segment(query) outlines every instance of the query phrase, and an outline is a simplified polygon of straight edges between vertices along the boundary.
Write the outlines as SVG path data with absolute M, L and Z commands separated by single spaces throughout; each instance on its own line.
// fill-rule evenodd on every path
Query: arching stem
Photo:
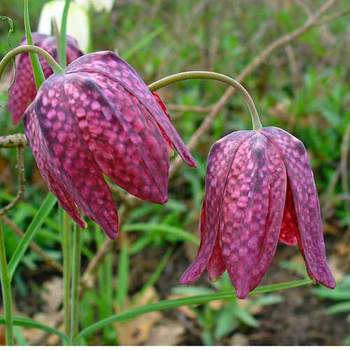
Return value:
M 254 102 L 252 98 L 248 92 L 239 82 L 232 78 L 228 76 L 219 73 L 207 71 L 188 71 L 171 75 L 167 77 L 161 79 L 149 85 L 150 90 L 154 91 L 180 81 L 192 79 L 206 79 L 220 81 L 229 85 L 238 90 L 242 93 L 251 115 L 253 127 L 254 130 L 258 130 L 262 128 L 262 125 L 256 108 Z
M 3 58 L 0 63 L 0 79 L 6 67 L 18 54 L 27 53 L 35 53 L 42 56 L 48 63 L 51 67 L 54 73 L 57 74 L 61 74 L 63 73 L 63 69 L 49 53 L 43 49 L 37 46 L 31 45 L 24 45 L 15 48 L 8 52 Z

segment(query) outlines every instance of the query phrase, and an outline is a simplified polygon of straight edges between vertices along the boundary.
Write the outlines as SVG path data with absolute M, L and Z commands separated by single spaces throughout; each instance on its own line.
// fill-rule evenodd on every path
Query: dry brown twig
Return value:
M 17 193 L 14 199 L 7 205 L 1 209 L 0 210 L 0 218 L 8 211 L 14 207 L 22 198 L 24 193 L 25 187 L 25 180 L 24 159 L 24 149 L 22 146 L 18 146 L 20 147 L 17 147 L 17 158 L 18 180 L 18 188 Z
M 61 273 L 63 272 L 63 268 L 61 264 L 60 264 L 49 256 L 46 253 L 43 249 L 35 243 L 31 241 L 30 247 L 38 256 L 42 258 L 45 263 L 58 272 Z M 2 217 L 3 222 L 8 226 L 9 226 L 14 233 L 21 238 L 24 236 L 24 232 L 16 225 L 16 223 L 11 220 L 8 216 L 4 214 Z

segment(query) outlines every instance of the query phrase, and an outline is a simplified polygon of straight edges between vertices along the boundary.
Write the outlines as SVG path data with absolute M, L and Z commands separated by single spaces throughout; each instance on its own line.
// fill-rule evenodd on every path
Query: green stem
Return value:
M 81 235 L 80 228 L 76 224 L 73 236 L 73 242 L 72 273 L 71 298 L 71 311 L 70 334 L 70 341 L 73 345 L 77 336 L 79 332 L 79 280 L 80 276 L 81 254 Z
M 30 57 L 33 70 L 35 84 L 37 89 L 39 89 L 45 79 L 45 76 L 38 57 L 35 53 L 30 53 Z M 29 45 L 33 45 L 32 33 L 31 32 L 30 20 L 29 11 L 28 0 L 24 0 L 24 22 L 27 44 Z
M 28 53 L 32 52 L 37 54 L 43 56 L 51 67 L 54 73 L 57 74 L 63 74 L 63 71 L 64 72 L 62 68 L 48 52 L 41 48 L 37 46 L 31 45 L 24 45 L 15 48 L 9 51 L 3 58 L 0 63 L 0 79 L 7 65 L 14 59 L 16 55 L 24 53 Z
M 13 331 L 12 308 L 11 282 L 11 280 L 8 269 L 7 262 L 5 244 L 4 234 L 1 219 L 0 221 L 0 276 L 1 280 L 2 294 L 4 313 L 5 324 L 6 334 L 6 345 L 14 345 Z
M 62 67 L 66 67 L 67 62 L 66 57 L 67 28 L 67 20 L 69 8 L 71 1 L 72 0 L 66 0 L 64 8 L 62 17 L 60 34 L 59 39 L 60 37 L 59 44 L 59 61 Z
M 71 323 L 70 295 L 71 289 L 71 229 L 70 220 L 68 214 L 62 209 L 60 209 L 61 217 L 61 222 L 63 237 L 62 244 L 63 260 L 63 264 L 64 274 L 63 272 L 64 280 L 64 297 L 63 304 L 64 316 L 64 320 L 65 334 L 70 335 Z M 64 345 L 69 345 L 67 341 Z
M 256 108 L 254 102 L 252 98 L 248 92 L 239 82 L 232 78 L 228 76 L 219 73 L 207 71 L 190 71 L 174 74 L 159 80 L 149 85 L 150 90 L 153 91 L 157 90 L 161 88 L 180 81 L 192 79 L 204 79 L 215 80 L 223 82 L 230 85 L 234 88 L 238 90 L 242 93 L 251 115 L 253 127 L 254 130 L 258 130 L 262 128 L 262 125 Z

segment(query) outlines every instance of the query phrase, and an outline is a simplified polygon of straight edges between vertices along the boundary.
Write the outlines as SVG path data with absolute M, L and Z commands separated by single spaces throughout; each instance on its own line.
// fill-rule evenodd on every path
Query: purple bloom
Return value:
M 9 100 L 8 107 L 12 117 L 13 123 L 16 124 L 20 121 L 26 109 L 33 100 L 36 94 L 36 89 L 32 69 L 30 58 L 28 54 L 20 54 L 16 60 L 16 65 L 15 82 L 11 87 L 9 93 Z M 52 55 L 57 60 L 58 53 L 57 52 L 57 43 L 55 37 L 33 32 L 33 44 L 42 48 Z M 67 39 L 67 62 L 70 63 L 77 58 L 83 54 L 79 49 L 76 40 L 68 36 Z M 45 77 L 48 78 L 53 72 L 47 61 L 40 56 L 40 62 L 42 66 Z M 24 38 L 21 43 L 26 45 L 26 41 Z
M 104 175 L 130 193 L 142 199 L 157 203 L 167 202 L 167 193 L 169 166 L 167 143 L 169 141 L 188 165 L 195 166 L 194 160 L 159 103 L 133 68 L 112 52 L 99 52 L 80 57 L 68 66 L 63 75 L 53 75 L 44 82 L 35 99 L 24 114 L 25 132 L 31 146 L 39 169 L 49 188 L 58 198 L 61 205 L 78 224 L 85 226 L 79 214 L 78 208 L 82 209 L 85 214 L 100 225 L 111 238 L 115 238 L 118 232 L 118 217 L 110 189 L 104 179 Z
M 216 279 L 227 270 L 239 298 L 243 298 L 259 284 L 266 272 L 276 251 L 278 241 L 291 245 L 298 245 L 305 261 L 308 273 L 313 280 L 330 288 L 335 288 L 335 281 L 327 264 L 318 196 L 312 171 L 310 167 L 307 152 L 302 142 L 282 129 L 271 127 L 256 131 L 242 131 L 234 132 L 215 143 L 210 151 L 206 181 L 206 191 L 201 214 L 201 243 L 197 257 L 181 278 L 182 284 L 194 283 L 206 269 L 211 279 Z

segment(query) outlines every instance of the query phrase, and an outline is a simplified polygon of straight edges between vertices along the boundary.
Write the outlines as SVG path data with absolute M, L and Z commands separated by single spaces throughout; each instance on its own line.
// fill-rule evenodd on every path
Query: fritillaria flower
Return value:
M 173 146 L 188 165 L 195 166 L 195 162 L 160 104 L 134 69 L 112 52 L 99 52 L 80 57 L 68 66 L 62 75 L 53 75 L 44 82 L 35 99 L 26 111 L 24 118 L 25 132 L 31 146 L 39 169 L 49 188 L 57 197 L 61 205 L 78 224 L 85 226 L 77 208 L 82 209 L 85 214 L 100 225 L 111 238 L 115 238 L 118 232 L 118 218 L 111 192 L 104 178 L 104 174 L 125 190 L 139 198 L 157 203 L 164 203 L 167 199 L 169 160 L 167 141 Z
M 13 123 L 18 123 L 21 119 L 25 110 L 33 100 L 36 94 L 36 90 L 30 58 L 28 54 L 20 54 L 16 61 L 16 67 L 15 82 L 11 87 L 9 93 L 9 105 L 8 103 L 9 110 L 12 116 Z M 33 44 L 44 49 L 56 59 L 58 55 L 57 50 L 57 41 L 55 37 L 39 33 L 33 33 Z M 75 40 L 68 36 L 67 39 L 67 62 L 69 63 L 82 55 Z M 53 73 L 51 68 L 44 58 L 40 58 L 40 62 L 42 66 L 45 77 L 47 78 Z M 22 39 L 22 45 L 26 44 L 26 40 Z
M 242 131 L 234 132 L 215 143 L 210 151 L 206 181 L 206 191 L 201 214 L 201 243 L 197 257 L 181 278 L 181 282 L 186 284 L 194 282 L 207 269 L 210 278 L 214 280 L 227 270 L 239 298 L 243 298 L 259 284 L 268 269 L 276 250 L 279 241 L 288 245 L 298 245 L 305 261 L 308 273 L 314 281 L 330 288 L 335 288 L 335 282 L 327 264 L 318 196 L 312 171 L 310 167 L 307 152 L 302 142 L 282 129 L 271 127 L 253 131 Z

